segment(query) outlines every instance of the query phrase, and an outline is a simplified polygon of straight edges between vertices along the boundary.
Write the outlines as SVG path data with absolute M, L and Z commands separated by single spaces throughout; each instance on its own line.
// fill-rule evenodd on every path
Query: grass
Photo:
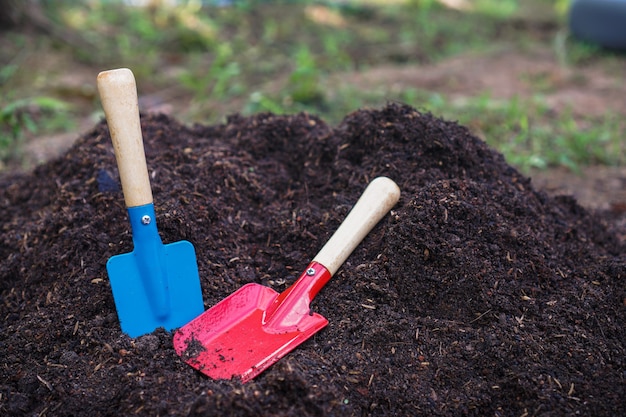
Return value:
M 535 168 L 543 169 L 552 166 L 565 166 L 577 172 L 582 165 L 618 165 L 624 162 L 624 152 L 621 138 L 626 130 L 626 125 L 618 115 L 608 114 L 599 117 L 575 118 L 570 110 L 555 115 L 541 96 L 524 99 L 516 97 L 509 100 L 497 100 L 485 95 L 458 102 L 448 100 L 436 94 L 430 94 L 426 99 L 426 108 L 436 114 L 463 124 L 493 147 L 501 151 L 510 163 L 526 171 Z
M 3 161 L 20 156 L 21 148 L 28 134 L 34 135 L 39 133 L 43 126 L 49 132 L 65 131 L 73 126 L 73 121 L 68 116 L 70 110 L 68 104 L 53 97 L 41 96 L 25 99 L 19 99 L 7 102 L 5 96 L 0 102 L 0 168 Z
M 402 101 L 439 116 L 459 121 L 506 155 L 509 162 L 523 169 L 565 166 L 575 169 L 586 164 L 624 164 L 626 157 L 620 140 L 626 129 L 618 114 L 583 119 L 567 111 L 555 115 L 540 96 L 499 100 L 485 94 L 457 101 L 438 92 L 374 87 L 366 90 L 336 83 L 335 74 L 363 70 L 380 65 L 398 65 L 434 63 L 462 53 L 488 51 L 500 45 L 523 50 L 537 41 L 552 43 L 555 56 L 562 66 L 571 68 L 598 60 L 614 66 L 615 57 L 597 48 L 570 40 L 565 33 L 563 16 L 567 1 L 531 0 L 556 12 L 549 29 L 532 31 L 516 23 L 516 15 L 530 2 L 518 0 L 470 0 L 473 10 L 451 10 L 436 0 L 321 2 L 308 1 L 238 2 L 229 7 L 201 7 L 200 1 L 187 1 L 176 7 L 133 8 L 114 1 L 79 2 L 64 0 L 46 9 L 53 20 L 81 39 L 79 45 L 69 45 L 29 34 L 11 33 L 0 42 L 0 62 L 8 62 L 0 68 L 0 160 L 15 158 L 21 145 L 30 138 L 53 131 L 74 129 L 79 119 L 101 111 L 96 95 L 75 87 L 60 94 L 53 82 L 76 66 L 93 71 L 93 78 L 102 69 L 126 66 L 134 70 L 142 94 L 175 91 L 167 97 L 179 97 L 174 115 L 186 122 L 216 123 L 232 112 L 252 113 L 266 111 L 283 114 L 308 110 L 336 124 L 346 114 L 362 107 L 379 107 L 389 100 Z M 553 88 L 550 78 L 539 78 L 533 81 L 539 94 Z M 50 58 L 42 64 L 38 55 Z

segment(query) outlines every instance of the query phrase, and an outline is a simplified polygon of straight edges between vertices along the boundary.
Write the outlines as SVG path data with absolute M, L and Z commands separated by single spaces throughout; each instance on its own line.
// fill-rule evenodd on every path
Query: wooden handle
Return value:
M 109 128 L 113 144 L 126 204 L 128 208 L 149 204 L 153 202 L 143 144 L 138 105 L 137 89 L 133 73 L 127 68 L 118 69 L 100 72 L 97 78 L 97 86 Z
M 379 177 L 372 180 L 341 225 L 313 260 L 325 266 L 333 276 L 335 273 L 353 251 L 364 238 L 398 201 L 400 196 L 400 190 L 396 183 L 387 177 Z

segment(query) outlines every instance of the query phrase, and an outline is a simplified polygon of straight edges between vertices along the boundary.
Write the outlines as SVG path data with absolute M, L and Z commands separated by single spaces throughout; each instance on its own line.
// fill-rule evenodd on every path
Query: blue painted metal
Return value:
M 107 269 L 119 319 L 123 331 L 132 337 L 137 337 L 151 332 L 160 327 L 171 330 L 182 326 L 203 313 L 204 309 L 194 246 L 189 241 L 181 241 L 164 245 L 158 233 L 153 203 L 140 206 L 128 208 L 134 247 L 132 252 L 111 257 L 107 263 Z

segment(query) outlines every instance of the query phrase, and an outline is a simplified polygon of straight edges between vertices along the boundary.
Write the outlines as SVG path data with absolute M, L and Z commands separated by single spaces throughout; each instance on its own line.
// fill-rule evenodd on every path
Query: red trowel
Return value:
M 151 332 L 160 327 L 170 330 L 177 328 L 201 314 L 204 309 L 194 246 L 189 241 L 180 241 L 163 245 L 157 230 L 155 212 L 143 145 L 139 115 L 136 85 L 132 72 L 127 68 L 101 72 L 97 78 L 98 88 L 113 143 L 125 201 L 131 225 L 134 248 L 132 252 L 111 257 L 106 264 L 115 303 L 122 330 L 130 336 L 135 337 Z
M 307 267 L 296 282 L 280 294 L 270 288 L 257 284 L 247 284 L 175 332 L 173 341 L 176 352 L 192 367 L 214 379 L 240 378 L 243 383 L 252 379 L 328 324 L 324 317 L 311 311 L 310 302 L 368 233 L 398 201 L 400 194 L 398 186 L 389 178 L 379 177 L 372 181 L 339 228 Z

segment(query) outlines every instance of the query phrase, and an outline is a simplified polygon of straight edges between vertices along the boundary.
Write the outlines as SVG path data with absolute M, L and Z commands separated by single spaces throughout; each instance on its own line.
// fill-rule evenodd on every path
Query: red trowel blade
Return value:
M 174 338 L 174 347 L 178 354 L 191 366 L 213 379 L 230 379 L 236 376 L 245 382 L 255 377 L 329 323 L 324 317 L 316 313 L 310 313 L 308 296 L 295 298 L 294 288 L 301 288 L 312 281 L 312 276 L 305 273 L 298 282 L 281 294 L 267 287 L 256 284 L 247 284 L 176 332 Z M 330 278 L 328 271 L 320 265 L 311 265 L 319 269 L 322 281 Z
M 177 331 L 174 336 L 174 346 L 177 353 L 191 366 L 214 379 L 227 379 L 238 377 L 244 382 L 252 379 L 325 326 L 328 322 L 324 317 L 309 310 L 311 301 L 367 234 L 398 201 L 400 192 L 396 184 L 388 178 L 380 177 L 372 181 L 339 228 L 293 285 L 280 294 L 269 288 L 256 284 L 246 285 Z

